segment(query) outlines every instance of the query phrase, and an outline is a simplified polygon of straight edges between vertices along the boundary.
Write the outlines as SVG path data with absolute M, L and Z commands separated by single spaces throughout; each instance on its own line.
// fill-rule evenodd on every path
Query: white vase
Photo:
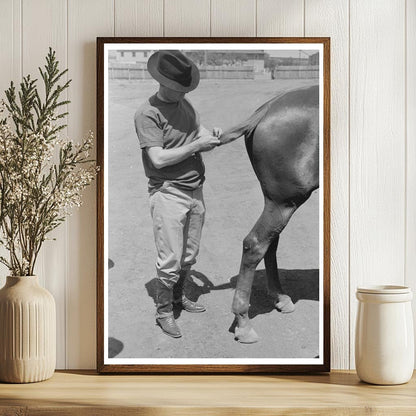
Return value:
M 361 380 L 368 383 L 386 385 L 400 384 L 408 382 L 412 376 L 414 365 L 414 337 L 411 301 L 413 296 L 410 288 L 402 286 L 376 286 L 367 288 L 358 288 L 356 295 L 359 301 L 356 328 L 355 351 L 355 361 L 357 373 Z
M 49 378 L 53 375 L 56 364 L 56 314 L 54 297 L 45 289 L 40 287 L 36 276 L 24 276 L 20 277 L 8 276 L 5 285 L 0 291 L 0 381 L 12 383 L 25 383 L 41 381 Z

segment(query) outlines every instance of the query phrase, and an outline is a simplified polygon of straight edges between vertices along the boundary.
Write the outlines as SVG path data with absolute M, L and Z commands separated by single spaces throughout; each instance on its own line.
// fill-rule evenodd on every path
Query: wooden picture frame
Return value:
M 97 186 L 97 368 L 100 373 L 260 373 L 330 372 L 330 38 L 97 38 L 97 163 L 100 167 Z M 290 204 L 310 207 L 301 212 L 301 207 L 288 224 L 305 221 L 306 232 L 303 225 L 286 232 L 294 241 L 281 249 L 292 259 L 283 261 L 288 270 L 279 268 L 283 288 L 289 287 L 299 307 L 293 314 L 284 314 L 276 311 L 263 286 L 265 271 L 256 271 L 250 303 L 257 305 L 255 324 L 262 327 L 261 339 L 258 343 L 249 345 L 235 341 L 233 336 L 231 304 L 223 301 L 231 297 L 242 276 L 229 279 L 230 270 L 238 271 L 239 263 L 235 251 L 241 252 L 242 237 L 237 244 L 231 222 L 236 221 L 241 226 L 242 236 L 247 235 L 261 211 L 257 210 L 260 184 L 249 188 L 256 198 L 240 197 L 236 190 L 249 194 L 227 166 L 231 159 L 248 158 L 241 146 L 233 150 L 232 156 L 223 156 L 228 144 L 215 150 L 217 156 L 206 155 L 208 173 L 206 183 L 213 183 L 206 198 L 207 214 L 219 219 L 211 232 L 208 223 L 204 230 L 208 243 L 201 247 L 200 257 L 213 248 L 212 277 L 207 267 L 191 281 L 201 297 L 212 306 L 203 314 L 194 314 L 187 320 L 177 320 L 185 335 L 179 340 L 168 337 L 155 324 L 155 310 L 150 298 L 152 273 L 149 263 L 156 260 L 156 250 L 146 224 L 151 228 L 151 217 L 144 201 L 146 182 L 140 160 L 140 148 L 134 129 L 133 116 L 140 103 L 157 91 L 157 83 L 149 75 L 144 65 L 137 62 L 137 51 L 145 62 L 151 52 L 175 49 L 184 51 L 187 57 L 197 63 L 201 76 L 202 95 L 194 95 L 202 124 L 208 117 L 208 106 L 212 120 L 245 119 L 259 106 L 276 95 L 294 94 L 293 87 L 307 98 L 315 91 L 313 104 L 293 104 L 295 109 L 314 108 L 307 129 L 314 131 L 318 141 L 319 155 L 313 158 L 319 167 L 319 189 L 303 205 L 303 199 L 286 201 L 285 210 Z M 217 200 L 224 200 L 223 189 L 229 189 L 231 202 L 243 207 L 238 220 L 232 215 L 224 219 Z M 252 169 L 236 167 L 240 175 L 250 175 L 250 181 L 257 181 Z M 221 165 L 223 180 L 216 178 L 220 157 L 226 160 Z M 288 136 L 295 140 L 303 134 L 289 130 Z M 219 264 L 227 264 L 228 275 L 223 276 Z M 291 108 L 290 95 L 286 95 L 287 103 L 280 107 Z M 250 77 L 249 81 L 229 79 L 235 77 Z M 224 214 L 231 212 L 224 201 Z M 223 125 L 226 132 L 233 126 Z M 233 240 L 225 242 L 231 233 Z M 283 257 L 278 253 L 279 263 Z M 294 210 L 289 210 L 289 219 Z

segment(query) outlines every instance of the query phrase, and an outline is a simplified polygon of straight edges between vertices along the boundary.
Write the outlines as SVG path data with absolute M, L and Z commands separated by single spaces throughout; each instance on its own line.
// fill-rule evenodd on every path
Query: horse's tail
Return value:
M 263 118 L 267 112 L 269 108 L 269 103 L 265 103 L 254 112 L 248 119 L 241 123 L 227 130 L 221 135 L 220 140 L 221 144 L 226 144 L 230 142 L 235 140 L 240 137 L 245 136 L 247 137 L 251 135 L 259 123 Z
M 221 135 L 220 140 L 221 144 L 226 144 L 237 139 L 238 138 L 243 136 L 248 137 L 252 135 L 257 126 L 264 117 L 268 111 L 272 103 L 278 99 L 285 94 L 281 94 L 265 103 L 256 110 L 248 119 L 241 123 L 227 130 Z

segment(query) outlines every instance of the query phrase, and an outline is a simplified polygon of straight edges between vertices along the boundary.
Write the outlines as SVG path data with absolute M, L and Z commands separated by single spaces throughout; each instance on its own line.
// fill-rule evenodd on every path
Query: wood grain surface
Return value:
M 194 0 L 170 0 L 164 2 L 164 36 L 180 36 L 184 37 L 199 36 L 210 36 L 211 29 L 210 10 L 210 0 L 198 0 L 198 3 Z
M 405 3 L 407 8 L 406 13 L 407 18 L 406 25 L 407 36 L 406 47 L 406 82 L 407 86 L 406 93 L 406 191 L 407 195 L 406 208 L 406 246 L 405 269 L 405 284 L 414 288 L 416 276 L 416 215 L 416 192 L 413 192 L 416 188 L 416 87 L 416 50 L 416 0 L 409 0 Z M 416 297 L 414 297 L 412 303 L 414 322 L 416 322 Z
M 67 66 L 67 55 L 66 51 L 67 41 L 67 29 L 66 0 L 42 0 L 35 2 L 28 0 L 22 0 L 22 25 L 21 38 L 27 41 L 22 43 L 22 72 L 23 76 L 30 74 L 32 79 L 37 77 L 40 94 L 45 90 L 37 67 L 44 67 L 46 55 L 50 46 L 56 53 L 56 58 L 60 62 L 59 69 L 64 70 Z M 57 317 L 57 345 L 61 346 L 57 351 L 57 367 L 65 367 L 66 353 L 65 343 L 66 335 L 66 286 L 67 270 L 66 266 L 68 233 L 68 225 L 64 224 L 53 231 L 47 238 L 51 239 L 55 237 L 56 241 L 46 240 L 41 248 L 35 269 L 35 273 L 39 278 L 40 285 L 47 288 L 55 298 Z M 61 131 L 61 137 L 66 137 L 68 133 L 67 127 Z M 43 25 L 38 25 L 42 19 L 48 20 L 51 24 Z M 64 99 L 68 96 L 66 90 L 60 98 Z M 62 79 L 67 80 L 67 74 Z M 57 161 L 58 154 L 53 159 Z M 27 42 L 28 38 L 32 41 Z
M 115 19 L 115 36 L 163 36 L 163 26 L 164 22 L 163 15 L 163 0 L 115 0 L 114 21 Z
M 374 414 L 379 415 L 412 415 L 416 413 L 415 377 L 407 384 L 396 386 L 378 386 L 361 383 L 354 372 L 334 372 L 328 375 L 301 376 L 297 375 L 273 376 L 100 376 L 92 372 L 56 372 L 52 379 L 41 383 L 18 385 L 0 384 L 0 415 L 89 415 L 93 414 L 106 415 L 238 415 L 320 415 L 331 416 Z
M 348 237 L 349 227 L 349 100 L 349 60 L 348 47 L 349 43 L 348 32 L 348 4 L 342 0 L 315 0 L 306 2 L 305 17 L 305 36 L 330 36 L 332 45 L 338 45 L 331 48 L 331 135 L 333 143 L 331 147 L 331 211 L 331 356 L 332 368 L 349 368 L 349 333 L 345 329 L 349 324 L 350 307 L 349 292 L 349 241 Z
M 256 36 L 256 4 L 255 0 L 211 0 L 211 36 L 215 37 L 220 36 Z
M 304 0 L 293 0 L 289 2 L 282 0 L 257 0 L 257 36 L 304 36 Z
M 70 368 L 84 368 L 94 361 L 95 354 L 94 347 L 96 341 L 95 334 L 95 296 L 96 288 L 94 279 L 96 266 L 95 255 L 96 251 L 95 242 L 96 182 L 94 182 L 84 191 L 82 209 L 74 210 L 72 216 L 67 219 L 69 251 L 66 257 L 68 278 L 66 285 L 67 298 L 66 347 L 66 366 Z M 69 76 L 72 80 L 69 92 L 69 103 L 68 130 L 69 136 L 75 143 L 79 143 L 89 132 L 95 130 L 96 108 L 95 104 L 96 86 L 96 67 L 95 52 L 96 44 L 95 33 L 102 33 L 108 36 L 114 36 L 114 15 L 113 0 L 69 0 L 68 7 L 68 54 Z M 72 257 L 70 253 L 74 251 L 75 246 L 77 252 L 85 254 L 82 258 L 78 256 Z
M 350 198 L 350 330 L 350 367 L 354 367 L 354 348 L 357 301 L 355 295 L 356 287 L 380 284 L 403 285 L 405 276 L 405 203 L 406 199 L 405 178 L 405 82 L 405 50 L 404 46 L 405 34 L 405 0 L 395 2 L 371 0 L 364 2 L 352 0 L 350 11 L 351 15 L 350 50 L 355 52 L 351 55 L 350 66 L 350 195 L 355 196 Z M 384 103 L 374 112 L 370 103 Z M 378 22 L 388 16 L 382 28 Z M 384 50 L 389 53 L 379 53 Z

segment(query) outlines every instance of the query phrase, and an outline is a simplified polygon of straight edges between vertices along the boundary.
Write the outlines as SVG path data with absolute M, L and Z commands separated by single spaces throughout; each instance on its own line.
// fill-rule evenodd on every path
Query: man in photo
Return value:
M 199 71 L 195 64 L 179 51 L 157 51 L 148 60 L 147 67 L 150 74 L 159 84 L 159 91 L 147 100 L 135 113 L 135 127 L 142 151 L 143 166 L 147 177 L 154 237 L 157 251 L 156 272 L 156 321 L 164 333 L 175 338 L 181 337 L 181 332 L 173 316 L 173 303 L 179 303 L 185 311 L 197 313 L 206 311 L 204 306 L 189 299 L 186 294 L 186 282 L 190 277 L 190 271 L 197 258 L 205 213 L 202 189 L 205 178 L 205 167 L 200 153 L 214 149 L 220 142 L 221 129 L 215 127 L 212 134 L 200 125 L 199 115 L 184 95 L 197 87 L 200 79 Z

